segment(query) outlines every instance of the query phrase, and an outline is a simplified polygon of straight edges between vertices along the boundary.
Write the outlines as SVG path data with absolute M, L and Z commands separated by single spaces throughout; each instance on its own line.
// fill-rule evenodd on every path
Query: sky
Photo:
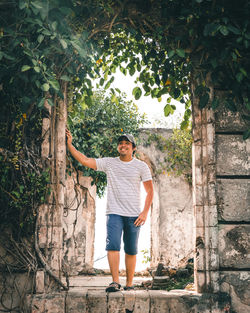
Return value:
M 132 77 L 127 74 L 126 76 L 120 72 L 115 73 L 115 79 L 110 88 L 118 88 L 127 95 L 127 99 L 133 101 L 138 107 L 139 113 L 146 113 L 148 119 L 150 123 L 144 126 L 146 127 L 173 128 L 178 126 L 184 113 L 184 105 L 174 100 L 170 103 L 176 105 L 176 112 L 171 116 L 166 118 L 164 115 L 164 107 L 167 102 L 167 95 L 163 95 L 161 103 L 156 99 L 152 99 L 150 96 L 148 97 L 141 96 L 140 100 L 135 100 L 132 91 L 137 85 L 135 83 L 136 74 Z M 97 198 L 96 201 L 96 213 L 95 236 L 95 248 L 94 261 L 95 259 L 94 267 L 101 269 L 109 269 L 105 248 L 106 226 L 105 222 L 106 196 L 101 199 Z M 143 263 L 144 257 L 142 250 L 146 250 L 150 251 L 150 213 L 148 216 L 146 223 L 141 227 L 139 239 L 137 260 L 136 271 L 142 271 L 151 265 L 148 263 Z M 125 269 L 124 256 L 123 248 L 122 246 L 120 257 L 120 269 Z M 141 207 L 143 207 L 146 194 L 142 187 L 141 199 L 142 199 Z

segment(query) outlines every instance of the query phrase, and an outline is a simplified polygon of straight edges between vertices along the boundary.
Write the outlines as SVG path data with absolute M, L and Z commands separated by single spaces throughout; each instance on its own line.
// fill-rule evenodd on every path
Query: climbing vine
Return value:
M 165 174 L 177 176 L 184 175 L 187 181 L 191 186 L 192 182 L 192 137 L 191 130 L 189 129 L 182 130 L 178 129 L 174 129 L 172 134 L 170 138 L 166 138 L 158 134 L 148 134 L 147 145 L 154 143 L 158 149 L 164 153 L 164 161 L 160 165 L 157 170 L 158 174 Z

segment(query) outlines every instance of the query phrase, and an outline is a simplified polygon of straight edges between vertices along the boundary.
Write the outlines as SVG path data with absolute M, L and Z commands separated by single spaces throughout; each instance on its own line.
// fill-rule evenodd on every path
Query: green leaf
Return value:
M 55 31 L 57 27 L 57 22 L 55 20 L 54 23 L 53 21 L 51 25 L 53 30 L 54 31 Z
M 164 114 L 166 117 L 169 116 L 169 115 L 174 113 L 174 110 L 170 104 L 166 104 L 166 106 L 164 108 Z
M 176 51 L 172 50 L 168 52 L 168 56 L 170 59 L 173 55 L 174 57 L 175 52 Z
M 49 84 L 51 85 L 54 90 L 58 91 L 60 88 L 59 82 L 56 80 L 49 80 Z
M 37 66 L 35 66 L 34 69 L 38 74 L 40 72 L 40 68 Z
M 247 77 L 248 75 L 247 76 L 247 71 L 243 68 L 241 66 L 240 70 L 243 75 Z
M 20 0 L 19 3 L 19 9 L 21 10 L 25 8 L 26 6 L 26 2 L 24 0 Z
M 131 67 L 129 70 L 130 77 L 131 76 L 133 76 L 135 72 L 135 67 Z
M 38 9 L 42 9 L 43 7 L 41 5 L 38 1 L 32 1 L 31 3 L 34 7 Z
M 41 108 L 44 106 L 45 98 L 41 98 L 39 102 L 38 103 L 38 107 Z
M 220 27 L 220 32 L 225 36 L 227 36 L 229 32 L 227 27 L 225 25 Z
M 228 30 L 229 30 L 233 33 L 237 35 L 241 34 L 241 31 L 237 28 L 231 25 L 228 25 Z
M 48 102 L 50 106 L 54 106 L 54 104 L 52 100 L 50 99 L 52 98 L 47 98 L 47 102 Z
M 67 81 L 71 81 L 70 77 L 66 76 L 68 75 L 63 75 L 59 78 L 62 80 Z
M 141 89 L 139 88 L 141 87 L 135 87 L 132 92 L 132 93 L 134 96 L 137 101 L 140 97 L 141 97 L 142 93 Z
M 215 97 L 212 102 L 211 105 L 212 109 L 216 110 L 215 109 L 219 106 L 219 98 L 217 98 Z
M 250 129 L 249 129 L 243 133 L 243 140 L 247 140 L 250 136 Z
M 236 75 L 236 79 L 240 84 L 241 80 L 242 82 L 243 76 L 242 72 L 238 72 Z
M 200 97 L 199 106 L 201 109 L 205 107 L 208 103 L 209 99 L 209 95 L 210 94 L 206 93 Z
M 59 39 L 60 42 L 63 48 L 66 49 L 67 47 L 67 42 L 63 39 Z
M 23 65 L 21 69 L 22 72 L 24 72 L 30 69 L 31 67 L 28 65 Z
M 37 40 L 40 44 L 43 40 L 44 38 L 44 36 L 40 34 L 37 39 Z
M 177 55 L 183 58 L 185 57 L 185 51 L 182 49 L 176 49 L 176 53 L 179 54 Z
M 42 90 L 46 92 L 48 91 L 50 87 L 48 83 L 44 83 L 41 87 Z

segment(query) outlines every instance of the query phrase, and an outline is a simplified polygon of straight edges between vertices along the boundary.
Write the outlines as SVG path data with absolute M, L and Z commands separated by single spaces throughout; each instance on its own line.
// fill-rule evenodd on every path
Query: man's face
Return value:
M 125 156 L 129 155 L 132 156 L 132 154 L 135 148 L 133 148 L 133 144 L 130 142 L 126 140 L 123 140 L 119 142 L 118 145 L 117 149 L 118 151 L 121 156 Z

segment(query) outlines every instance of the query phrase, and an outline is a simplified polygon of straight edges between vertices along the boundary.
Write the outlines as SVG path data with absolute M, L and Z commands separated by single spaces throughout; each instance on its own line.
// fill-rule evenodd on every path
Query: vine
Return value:
M 172 134 L 170 138 L 166 138 L 158 134 L 149 134 L 147 140 L 146 145 L 150 145 L 152 143 L 156 144 L 157 148 L 164 153 L 164 161 L 160 163 L 160 167 L 157 170 L 158 174 L 166 174 L 176 176 L 184 175 L 185 178 L 190 185 L 192 184 L 192 135 L 190 129 L 182 130 L 178 129 L 174 129 Z

